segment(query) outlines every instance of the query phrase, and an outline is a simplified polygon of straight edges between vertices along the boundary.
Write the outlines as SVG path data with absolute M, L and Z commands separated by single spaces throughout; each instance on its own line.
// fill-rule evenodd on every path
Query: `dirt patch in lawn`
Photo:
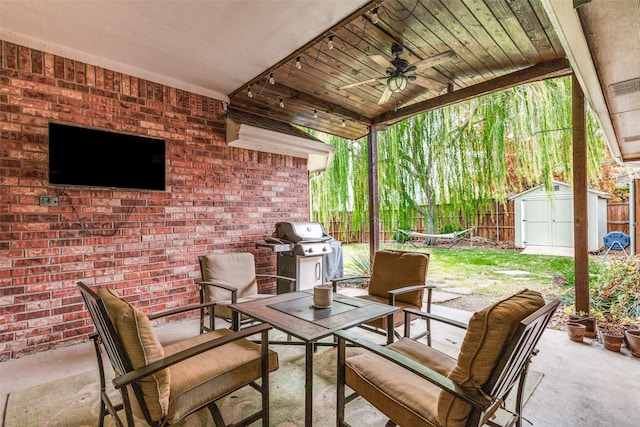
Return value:
M 433 304 L 471 312 L 476 312 L 507 297 L 508 296 L 502 296 L 478 294 L 462 294 L 455 298 L 440 302 L 436 301 Z M 565 305 L 561 303 L 556 311 L 549 324 L 549 328 L 561 330 L 565 330 L 565 324 L 568 320 L 568 316 L 565 312 Z M 558 292 L 563 290 L 559 283 L 555 283 L 546 289 L 540 291 L 544 299 L 549 301 L 556 297 Z
M 465 311 L 474 312 L 478 311 L 504 298 L 502 297 L 485 295 L 472 294 L 468 295 L 461 295 L 457 298 L 439 303 L 434 303 L 436 304 Z

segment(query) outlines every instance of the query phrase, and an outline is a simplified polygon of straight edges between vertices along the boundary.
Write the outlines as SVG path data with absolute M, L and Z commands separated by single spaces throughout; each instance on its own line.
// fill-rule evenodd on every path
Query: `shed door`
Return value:
M 523 199 L 523 218 L 524 230 L 523 242 L 525 246 L 530 245 L 537 245 L 548 246 L 552 245 L 551 212 L 550 206 L 548 200 L 544 199 Z
M 573 202 L 572 198 L 560 198 L 550 201 L 546 198 L 523 199 L 523 242 L 525 246 L 530 245 L 572 247 L 574 243 L 573 236 Z
M 553 246 L 573 247 L 574 243 L 573 208 L 573 201 L 572 197 L 567 199 L 557 199 L 553 201 L 552 226 Z

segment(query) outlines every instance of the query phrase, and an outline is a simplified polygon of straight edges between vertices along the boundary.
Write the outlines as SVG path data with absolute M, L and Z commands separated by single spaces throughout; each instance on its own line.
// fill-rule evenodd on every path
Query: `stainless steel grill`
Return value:
M 283 293 L 311 289 L 316 285 L 324 283 L 325 271 L 325 255 L 332 252 L 332 237 L 326 234 L 322 224 L 310 222 L 280 222 L 276 224 L 275 229 L 271 237 L 265 238 L 266 243 L 277 253 L 277 274 L 281 276 L 292 277 L 296 279 L 296 289 L 290 289 L 290 283 L 284 280 L 278 280 L 277 293 Z

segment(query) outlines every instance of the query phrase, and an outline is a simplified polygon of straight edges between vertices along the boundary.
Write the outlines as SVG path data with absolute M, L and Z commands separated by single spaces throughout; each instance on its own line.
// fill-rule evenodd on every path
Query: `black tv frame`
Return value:
M 49 183 L 53 185 L 70 186 L 98 187 L 116 189 L 149 190 L 166 191 L 166 144 L 164 139 L 122 133 L 49 121 Z

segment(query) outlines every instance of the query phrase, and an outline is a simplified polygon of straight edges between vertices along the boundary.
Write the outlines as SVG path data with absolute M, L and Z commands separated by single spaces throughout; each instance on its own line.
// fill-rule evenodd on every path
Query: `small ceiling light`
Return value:
M 270 85 L 274 85 L 275 83 L 275 79 L 272 72 L 271 74 L 270 72 L 269 78 L 268 80 Z
M 251 90 L 251 86 L 248 86 L 247 92 L 247 96 L 250 98 L 253 98 L 253 94 Z
M 327 46 L 329 50 L 332 50 L 334 47 L 333 38 L 335 37 L 332 35 L 331 34 L 328 38 Z
M 318 114 L 317 109 L 314 109 L 313 112 L 313 117 L 317 119 L 318 118 Z
M 389 89 L 394 93 L 398 93 L 402 91 L 407 87 L 407 83 L 408 79 L 404 74 L 395 72 L 387 81 L 387 85 Z
M 282 108 L 286 107 L 285 106 L 284 102 L 282 98 L 280 98 L 279 101 L 279 106 Z
M 374 8 L 371 13 L 370 19 L 373 25 L 377 24 L 379 22 L 378 9 L 379 8 Z
M 347 120 L 343 119 L 341 125 L 343 127 L 347 126 L 346 125 L 346 121 Z
M 302 68 L 301 59 L 300 57 L 297 57 L 295 61 L 295 68 L 299 70 Z

